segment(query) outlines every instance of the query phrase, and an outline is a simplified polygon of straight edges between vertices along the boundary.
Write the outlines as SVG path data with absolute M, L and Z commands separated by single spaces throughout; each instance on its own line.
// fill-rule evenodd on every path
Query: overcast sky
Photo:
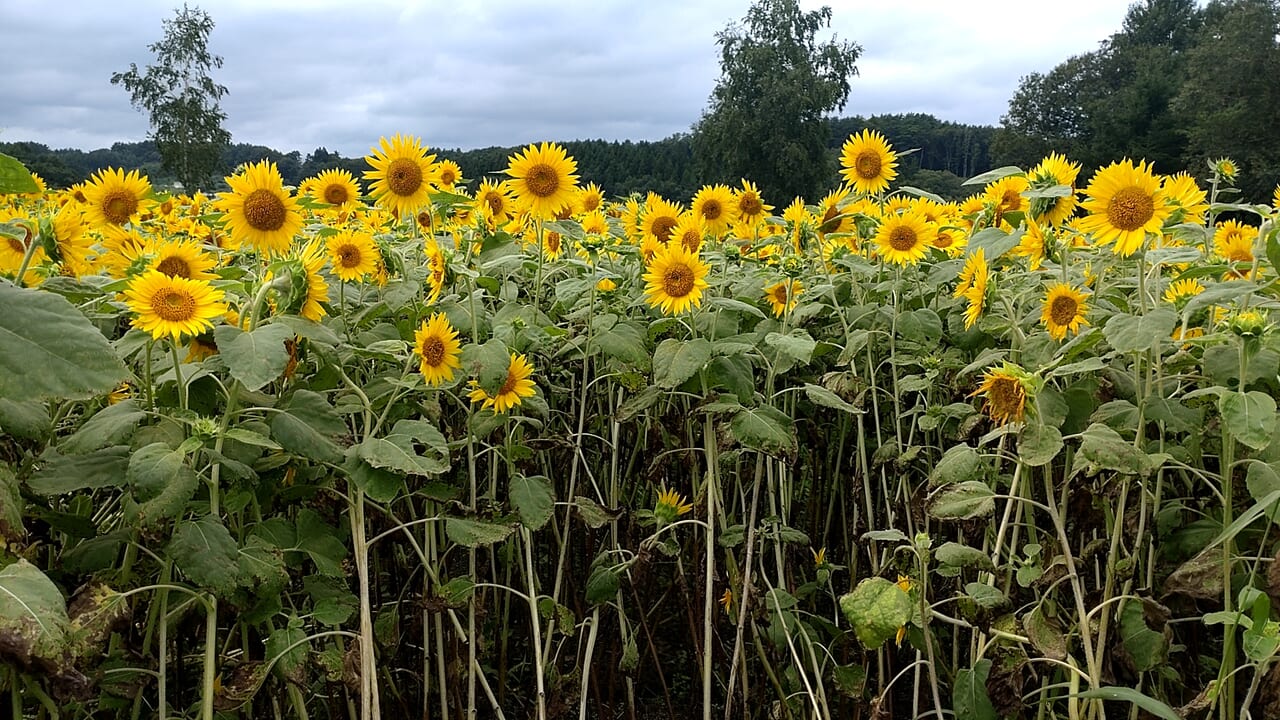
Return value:
M 209 48 L 226 62 L 213 76 L 230 90 L 222 104 L 233 140 L 307 153 L 320 146 L 347 156 L 364 156 L 381 136 L 401 132 L 420 136 L 431 147 L 466 148 L 588 138 L 652 140 L 688 130 L 704 109 L 719 73 L 715 33 L 744 16 L 751 0 L 300 0 L 207 0 L 199 3 L 215 20 Z M 920 112 L 957 122 L 997 125 L 1021 76 L 1046 71 L 1071 55 L 1089 51 L 1121 26 L 1128 0 L 1081 0 L 1049 6 L 1021 0 L 801 0 L 804 8 L 833 7 L 832 32 L 863 47 L 844 116 Z M 131 107 L 126 90 L 109 82 L 112 73 L 155 61 L 147 46 L 162 38 L 162 20 L 172 17 L 177 0 L 59 0 L 0 0 L 0 141 L 34 140 L 55 147 L 96 148 L 147 137 L 148 117 Z

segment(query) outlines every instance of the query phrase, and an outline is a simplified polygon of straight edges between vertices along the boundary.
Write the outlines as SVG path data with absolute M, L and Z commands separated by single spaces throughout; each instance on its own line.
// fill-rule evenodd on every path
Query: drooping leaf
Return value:
M 1079 693 L 1076 697 L 1084 699 L 1099 699 L 1111 701 L 1126 701 L 1138 706 L 1143 710 L 1161 720 L 1182 720 L 1181 716 L 1164 702 L 1148 696 L 1133 688 L 1107 686 Z
M 554 489 L 550 479 L 540 475 L 530 476 L 521 476 L 511 479 L 510 488 L 510 500 L 513 507 L 519 515 L 523 524 L 531 530 L 539 529 L 545 525 L 551 516 L 554 505 Z
M 154 443 L 137 450 L 130 459 L 126 475 L 134 500 L 139 504 L 130 513 L 130 522 L 146 527 L 178 516 L 197 489 L 199 482 L 194 471 L 185 461 L 185 454 L 171 449 L 165 443 Z
M 343 454 L 333 439 L 346 433 L 348 429 L 334 409 L 322 395 L 308 390 L 298 390 L 293 395 L 282 413 L 272 413 L 270 424 L 273 438 L 287 450 L 312 460 L 324 462 L 340 462 Z
M 786 457 L 794 456 L 798 449 L 794 426 L 794 422 L 790 416 L 769 405 L 760 405 L 755 407 L 743 408 L 735 413 L 730 423 L 730 430 L 734 438 L 744 446 L 756 449 L 771 455 Z
M 271 323 L 259 327 L 250 332 L 245 332 L 235 325 L 220 325 L 214 328 L 214 336 L 221 356 L 232 376 L 242 383 L 250 390 L 258 390 L 277 378 L 283 373 L 289 360 L 289 352 L 285 342 L 294 338 L 293 330 L 282 324 Z
M 134 399 L 127 399 L 118 403 L 104 407 L 87 420 L 76 432 L 59 444 L 60 451 L 67 454 L 81 454 L 90 452 L 109 445 L 119 445 L 126 442 L 146 415 Z
M 967 445 L 957 445 L 948 449 L 929 474 L 929 486 L 934 487 L 984 479 L 990 468 L 989 462 L 973 448 Z
M 1018 454 L 1023 463 L 1031 467 L 1038 467 L 1049 463 L 1061 450 L 1064 445 L 1062 435 L 1058 428 L 1048 425 L 1035 422 L 1029 422 L 1024 427 L 1019 435 L 1018 442 Z
M 42 495 L 57 495 L 84 489 L 93 489 L 122 486 L 126 480 L 126 471 L 131 450 L 128 446 L 112 446 L 82 455 L 62 455 L 52 450 L 46 451 L 39 460 L 36 471 L 27 479 L 27 485 L 35 492 Z
M 1177 314 L 1172 308 L 1162 307 L 1142 315 L 1117 314 L 1111 317 L 1103 328 L 1103 335 L 1112 348 L 1120 352 L 1130 352 L 1147 350 L 1160 343 L 1168 340 L 1177 322 Z
M 991 514 L 995 509 L 994 493 L 986 483 L 979 481 L 967 481 L 947 486 L 936 492 L 928 501 L 927 510 L 931 516 L 940 519 L 966 520 Z
M 55 584 L 38 568 L 24 559 L 18 561 L 0 570 L 0 657 L 23 666 L 30 666 L 33 659 L 54 660 L 66 649 L 70 627 L 65 600 Z
M 179 524 L 166 550 L 174 563 L 194 584 L 223 598 L 230 597 L 238 585 L 238 546 L 227 529 L 218 518 L 206 515 L 198 520 L 190 520 Z
M 14 402 L 6 398 L 0 398 L 0 433 L 31 440 L 42 440 L 52 432 L 52 421 L 45 403 L 37 401 Z
M 0 540 L 15 541 L 21 538 L 24 533 L 23 518 L 25 505 L 21 496 L 20 485 L 15 475 L 7 466 L 0 465 Z
M 386 438 L 367 438 L 359 447 L 359 456 L 374 467 L 388 469 L 411 475 L 429 475 L 443 473 L 449 469 L 448 442 L 437 428 L 428 421 L 406 419 L 398 421 Z
M 1162 633 L 1150 628 L 1147 623 L 1144 610 L 1144 601 L 1132 600 L 1126 602 L 1119 618 L 1121 639 L 1125 648 L 1134 662 L 1134 667 L 1140 671 L 1151 670 L 1161 665 L 1166 661 L 1168 649 L 1168 640 Z
M 477 547 L 495 544 L 506 539 L 514 530 L 513 526 L 456 518 L 447 518 L 446 523 L 446 533 L 450 540 L 466 547 Z
M 953 707 L 957 720 L 997 720 L 998 716 L 988 694 L 986 687 L 992 664 L 991 660 L 983 658 L 976 663 L 972 669 L 962 669 L 957 672 L 953 690 Z
M 842 612 L 865 647 L 874 650 L 896 635 L 899 628 L 911 620 L 912 610 L 910 596 L 898 585 L 884 578 L 874 577 L 862 580 L 853 591 L 842 596 L 839 601 Z
M 935 559 L 941 564 L 958 568 L 975 567 L 979 569 L 994 572 L 995 568 L 989 555 L 979 549 L 948 541 L 934 550 Z
M 0 283 L 0 367 L 0 396 L 14 402 L 50 398 L 83 399 L 107 393 L 130 376 L 111 344 L 75 306 L 59 295 Z
M 620 584 L 619 572 L 606 562 L 598 563 L 592 569 L 587 581 L 585 595 L 587 602 L 593 605 L 598 605 L 614 600 Z
M 1219 395 L 1218 408 L 1224 422 L 1234 438 L 1243 444 L 1255 450 L 1262 450 L 1270 443 L 1274 433 L 1277 407 L 1275 399 L 1266 393 L 1255 391 L 1251 391 L 1247 393 L 1227 392 Z

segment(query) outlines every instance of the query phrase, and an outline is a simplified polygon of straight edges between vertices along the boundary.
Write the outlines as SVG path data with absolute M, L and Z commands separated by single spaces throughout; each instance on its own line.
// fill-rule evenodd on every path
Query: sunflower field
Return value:
M 1031 169 L 1005 167 L 967 181 L 974 194 L 958 204 L 894 182 L 898 156 L 882 136 L 866 130 L 844 143 L 839 189 L 816 201 L 763 198 L 752 183 L 704 186 L 693 198 L 617 197 L 578 183 L 576 163 L 556 144 L 531 145 L 473 182 L 410 135 L 379 140 L 363 179 L 332 170 L 289 188 L 270 162 L 242 166 L 217 196 L 165 194 L 135 171 L 103 170 L 81 186 L 50 191 L 15 160 L 0 156 L 0 702 L 9 718 L 241 719 L 518 718 L 1271 718 L 1280 716 L 1280 568 L 1273 531 L 1280 520 L 1279 198 L 1240 198 L 1231 159 L 1212 160 L 1203 176 L 1157 176 L 1145 162 L 1124 159 L 1089 172 L 1056 153 Z

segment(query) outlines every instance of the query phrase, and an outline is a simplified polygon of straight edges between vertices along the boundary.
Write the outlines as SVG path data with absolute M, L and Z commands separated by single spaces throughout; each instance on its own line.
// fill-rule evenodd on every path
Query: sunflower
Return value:
M 601 278 L 596 284 L 596 290 L 603 292 L 610 292 L 617 289 L 617 284 L 613 279 L 605 277 L 607 278 Z
M 1011 251 L 1013 255 L 1028 258 L 1030 271 L 1039 270 L 1045 257 L 1046 245 L 1046 235 L 1040 225 L 1035 219 L 1027 218 L 1025 225 L 1024 232 L 1018 245 Z
M 1024 416 L 1028 399 L 1034 390 L 1034 384 L 1030 376 L 1021 367 L 1005 361 L 999 368 L 990 368 L 984 374 L 982 383 L 969 397 L 983 395 L 985 400 L 983 411 L 998 424 L 1021 421 Z
M 984 309 L 990 275 L 989 267 L 986 261 L 984 248 L 979 247 L 967 259 L 960 275 L 958 285 L 952 297 L 963 298 L 969 303 L 965 313 L 965 328 L 969 329 L 974 325 Z
M 309 194 L 317 200 L 336 206 L 347 206 L 355 204 L 359 199 L 360 191 L 359 186 L 350 172 L 340 169 L 330 169 L 322 172 L 304 183 L 310 190 Z
M 366 232 L 351 230 L 343 230 L 327 239 L 327 250 L 331 263 L 333 273 L 342 281 L 347 282 L 360 280 L 377 271 L 380 255 L 372 235 Z
M 886 216 L 881 223 L 875 237 L 880 253 L 886 262 L 905 265 L 918 263 L 926 255 L 926 248 L 933 243 L 937 230 L 917 212 Z
M 849 233 L 856 230 L 856 223 L 852 213 L 847 211 L 842 207 L 848 199 L 850 193 L 846 187 L 842 187 L 828 193 L 818 204 L 818 209 L 821 213 L 818 224 L 818 234 L 824 238 L 828 234 L 836 234 Z
M 200 280 L 212 280 L 217 276 L 210 271 L 217 265 L 215 259 L 203 250 L 199 242 L 192 240 L 163 240 L 149 243 L 146 249 L 147 253 L 152 258 L 148 268 L 156 270 L 168 276 Z
M 491 409 L 496 413 L 504 413 L 520 404 L 525 397 L 532 397 L 535 393 L 535 384 L 530 378 L 534 370 L 524 355 L 512 353 L 505 380 L 495 395 L 490 395 L 473 380 L 469 398 L 473 402 L 482 402 L 482 409 Z
M 82 212 L 78 204 L 70 203 L 61 208 L 53 218 L 52 227 L 55 241 L 61 260 L 63 272 L 75 277 L 80 277 L 93 274 L 96 270 L 92 259 L 94 240 L 85 232 L 86 228 Z M 5 238 L 0 238 L 0 243 L 4 243 Z
M 1165 177 L 1162 182 L 1162 188 L 1165 192 L 1166 202 L 1172 205 L 1171 210 L 1175 212 L 1180 209 L 1182 211 L 1181 222 L 1200 224 L 1204 222 L 1206 214 L 1209 208 L 1206 192 L 1199 187 L 1195 179 L 1186 172 L 1182 172 Z
M 188 340 L 187 353 L 183 361 L 185 363 L 191 363 L 200 362 L 219 353 L 213 334 L 210 332 L 206 332 L 193 336 Z
M 1229 183 L 1235 183 L 1238 173 L 1238 167 L 1232 159 L 1225 157 L 1210 162 L 1211 170 L 1223 180 Z
M 303 221 L 295 199 L 283 186 L 283 181 L 275 164 L 265 161 L 247 165 L 241 173 L 225 178 L 232 191 L 220 194 L 216 206 L 226 213 L 225 224 L 235 246 L 245 242 L 270 255 L 277 255 L 287 252 L 294 236 L 302 229 Z
M 426 280 L 428 288 L 428 295 L 425 301 L 429 304 L 433 304 L 438 301 L 443 289 L 446 277 L 447 262 L 445 256 L 435 241 L 429 239 L 424 248 L 428 273 Z
M 689 252 L 696 255 L 700 249 L 706 235 L 706 228 L 704 220 L 698 215 L 690 211 L 681 214 L 677 223 L 670 233 L 670 241 L 680 245 Z
M 737 224 L 751 226 L 763 219 L 773 208 L 773 206 L 765 204 L 756 186 L 744 178 L 741 190 L 734 192 L 734 198 L 730 207 L 732 214 L 731 220 Z
M 865 128 L 862 133 L 851 135 L 842 146 L 841 160 L 842 174 L 846 182 L 861 194 L 874 194 L 884 191 L 897 176 L 896 167 L 896 155 L 882 134 Z
M 578 190 L 575 206 L 579 213 L 584 214 L 603 210 L 605 204 L 603 191 L 595 182 L 591 182 L 585 187 Z
M 427 383 L 434 386 L 451 381 L 454 376 L 454 370 L 460 367 L 460 345 L 457 331 L 453 328 L 444 314 L 437 312 L 428 320 L 423 321 L 416 333 L 414 351 L 421 359 L 419 369 Z
M 1213 239 L 1215 254 L 1229 262 L 1250 262 L 1254 261 L 1253 245 L 1258 233 L 1258 228 L 1233 220 L 1217 223 Z
M 510 186 L 505 182 L 497 183 L 484 179 L 477 190 L 473 206 L 477 214 L 486 220 L 491 229 L 506 223 L 511 219 L 514 208 L 514 199 L 510 192 Z
M 672 237 L 674 229 L 678 225 L 683 209 L 679 204 L 670 202 L 651 192 L 645 204 L 645 212 L 641 221 L 641 228 L 644 238 L 654 240 L 663 245 L 667 245 Z
M 663 488 L 659 493 L 657 502 L 653 511 L 653 515 L 659 522 L 659 526 L 664 526 L 674 522 L 680 516 L 690 513 L 693 508 L 678 491 Z
M 995 213 L 995 224 L 999 224 L 1007 213 L 1024 212 L 1029 209 L 1029 201 L 1021 194 L 1029 189 L 1030 183 L 1024 175 L 1010 175 L 994 181 L 985 186 L 983 193 L 985 200 L 993 205 Z
M 937 228 L 932 246 L 942 251 L 952 258 L 957 258 L 963 254 L 967 246 L 968 238 L 967 234 L 962 228 L 951 225 L 945 225 Z
M 131 280 L 124 294 L 131 310 L 136 314 L 133 325 L 159 339 L 169 336 L 176 340 L 182 335 L 194 336 L 212 327 L 212 320 L 228 312 L 223 291 L 212 287 L 207 281 L 168 276 L 157 270 L 149 270 Z
M 0 272 L 14 273 L 19 269 L 31 243 L 36 243 L 35 221 L 18 211 L 9 211 L 0 206 L 0 239 Z M 37 265 L 37 258 L 42 262 L 45 256 L 42 248 L 37 244 L 33 251 L 29 266 Z
M 149 241 L 134 228 L 108 225 L 101 232 L 101 244 L 103 251 L 95 259 L 111 278 L 122 278 L 145 269 L 148 258 Z
M 1144 161 L 1136 166 L 1128 159 L 1100 169 L 1091 180 L 1085 192 L 1089 199 L 1082 204 L 1089 215 L 1080 220 L 1080 230 L 1093 234 L 1096 244 L 1116 243 L 1113 250 L 1116 255 L 1127 256 L 1133 254 L 1144 242 L 1148 233 L 1158 233 L 1170 212 L 1160 182 Z
M 1080 325 L 1089 325 L 1084 316 L 1087 310 L 1086 294 L 1065 283 L 1058 283 L 1048 288 L 1041 319 L 1053 339 L 1060 341 L 1064 339 L 1068 332 L 1074 334 L 1078 332 Z
M 320 302 L 328 300 L 328 284 L 321 274 L 325 264 L 326 257 L 323 249 L 318 241 L 313 241 L 299 252 L 298 259 L 301 263 L 302 274 L 300 276 L 305 281 L 305 293 L 302 297 L 298 315 L 314 322 L 318 322 L 328 314 Z
M 437 184 L 441 189 L 453 191 L 455 186 L 468 182 L 463 177 L 462 169 L 455 161 L 446 159 L 439 162 L 435 165 L 434 172 Z
M 794 309 L 798 301 L 798 297 L 804 289 L 800 279 L 785 279 L 765 288 L 764 293 L 766 298 L 772 307 L 773 312 L 776 317 L 780 317 L 785 313 Z
M 365 160 L 373 169 L 364 172 L 364 178 L 372 181 L 371 192 L 377 205 L 391 211 L 398 219 L 413 214 L 422 206 L 428 203 L 433 175 L 435 155 L 427 155 L 428 146 L 423 146 L 419 138 L 396 133 L 389 142 L 385 137 L 380 137 L 379 148 L 372 148 Z
M 584 235 L 590 235 L 605 236 L 609 234 L 609 225 L 604 213 L 598 210 L 594 210 L 585 213 L 579 221 L 583 231 Z
M 718 237 L 723 234 L 728 228 L 734 205 L 733 192 L 728 186 L 721 184 L 703 186 L 693 197 L 691 209 L 693 213 L 699 216 L 705 221 L 707 232 Z
M 509 163 L 506 173 L 512 177 L 512 189 L 517 198 L 526 205 L 531 215 L 539 219 L 553 219 L 560 210 L 573 202 L 577 189 L 576 163 L 560 145 L 543 142 L 541 146 L 531 145 L 507 159 Z
M 1199 280 L 1191 278 L 1189 279 L 1182 279 L 1173 281 L 1165 291 L 1162 297 L 1164 301 L 1179 306 L 1189 299 L 1203 292 L 1207 288 Z
M 152 190 L 149 181 L 136 170 L 126 173 L 116 167 L 97 172 L 83 188 L 85 216 L 91 226 L 120 225 L 136 220 L 147 203 Z
M 695 254 L 688 251 L 681 245 L 672 244 L 656 251 L 644 277 L 649 305 L 662 309 L 665 314 L 679 314 L 691 307 L 699 307 L 703 289 L 710 287 L 705 278 L 711 268 Z
M 543 257 L 548 260 L 556 260 L 563 254 L 564 248 L 564 237 L 558 232 L 551 230 L 544 230 L 542 234 L 542 249 Z
M 1077 202 L 1074 186 L 1081 167 L 1078 163 L 1071 163 L 1063 154 L 1051 153 L 1028 173 L 1030 189 L 1041 190 L 1064 185 L 1072 190 L 1065 196 L 1032 199 L 1030 203 L 1030 215 L 1037 220 L 1051 226 L 1058 226 L 1073 215 Z
M 1273 196 L 1272 200 L 1274 208 L 1280 209 L 1280 185 L 1278 185 L 1273 192 Z

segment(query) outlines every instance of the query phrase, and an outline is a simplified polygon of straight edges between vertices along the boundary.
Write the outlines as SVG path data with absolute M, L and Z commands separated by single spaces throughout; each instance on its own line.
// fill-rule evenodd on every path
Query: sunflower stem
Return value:
M 180 407 L 184 411 L 188 410 L 189 405 L 188 390 L 181 369 L 181 361 L 178 350 L 176 338 L 170 338 L 170 347 L 172 354 L 174 371 L 177 387 Z

